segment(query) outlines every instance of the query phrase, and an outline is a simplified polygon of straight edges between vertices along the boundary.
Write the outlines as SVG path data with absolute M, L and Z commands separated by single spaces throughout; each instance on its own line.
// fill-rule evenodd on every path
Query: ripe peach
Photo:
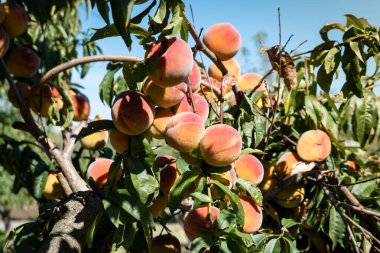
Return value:
M 150 253 L 181 253 L 181 246 L 180 242 L 177 237 L 174 236 L 170 234 L 166 234 L 164 235 L 160 235 L 153 238 L 151 246 Z
M 87 119 L 90 113 L 90 106 L 88 98 L 85 95 L 73 92 L 72 91 L 73 109 L 74 113 L 73 120 L 76 121 L 82 121 Z
M 209 114 L 209 106 L 205 98 L 202 96 L 198 94 L 193 94 L 193 98 L 194 106 L 196 110 L 196 114 L 197 114 L 206 122 L 207 119 Z M 193 108 L 189 103 L 188 98 L 189 100 L 188 96 L 185 96 L 181 101 L 181 102 L 173 107 L 172 108 L 173 113 L 177 114 L 183 112 L 193 112 Z
M 148 81 L 144 83 L 143 90 L 144 94 L 151 99 L 152 102 L 156 105 L 160 107 L 165 108 L 171 107 L 179 103 L 185 97 L 186 89 L 187 91 L 187 86 L 185 83 L 181 83 L 175 86 L 164 88 L 154 84 L 152 81 Z
M 208 164 L 219 167 L 223 167 L 228 165 L 233 162 L 238 158 L 242 148 L 242 138 L 238 131 L 232 127 L 228 125 L 222 124 L 217 124 L 207 128 L 203 136 L 200 141 L 200 150 L 203 158 Z
M 202 136 L 205 131 L 204 122 L 197 114 L 190 112 L 183 112 L 173 116 L 169 121 L 166 128 L 165 133 L 165 139 L 168 145 L 172 147 L 180 152 L 189 152 L 198 147 L 200 140 Z
M 236 59 L 232 58 L 232 59 L 225 61 L 222 62 L 228 71 L 229 74 L 232 75 L 233 79 L 237 81 L 240 76 L 240 66 Z M 214 63 L 212 63 L 209 68 L 208 73 L 210 77 L 214 78 L 219 81 L 222 81 L 223 76 L 222 73 L 217 67 Z
M 345 162 L 341 164 L 342 166 L 343 167 L 348 169 L 347 172 L 351 174 L 355 174 L 359 173 L 361 168 L 360 167 L 357 163 L 348 160 L 348 161 Z
M 183 160 L 190 165 L 195 166 L 200 166 L 202 162 L 202 160 L 200 160 L 192 156 L 191 156 L 189 152 L 180 152 L 180 155 Z
M 47 179 L 44 190 L 42 195 L 47 199 L 52 200 L 50 199 L 55 199 L 62 198 L 64 195 L 63 189 L 58 179 L 58 173 L 52 172 L 53 173 L 49 173 Z
M 208 208 L 207 206 L 203 206 L 197 208 L 190 211 L 184 220 L 184 229 L 187 236 L 191 241 L 206 234 L 211 232 L 212 228 L 212 226 L 215 222 L 219 213 L 219 209 L 213 206 L 211 208 L 212 217 L 212 221 L 210 222 L 208 218 Z
M 205 44 L 220 60 L 225 61 L 230 59 L 235 56 L 240 48 L 241 44 L 241 37 L 239 32 L 232 24 L 228 23 L 219 23 L 213 25 L 207 29 L 204 35 L 203 40 Z
M 5 31 L 3 27 L 0 26 L 0 57 L 3 57 L 6 53 L 9 47 L 10 39 L 8 35 Z
M 81 146 L 85 149 L 92 150 L 99 150 L 103 148 L 106 144 L 108 140 L 108 131 L 100 131 L 102 132 L 97 132 L 80 139 Z M 94 119 L 94 121 L 98 120 L 102 120 L 105 118 L 104 117 L 97 115 Z
M 153 123 L 148 130 L 147 133 L 150 136 L 157 139 L 164 139 L 165 135 L 164 135 L 167 124 L 170 119 L 173 115 L 173 114 L 170 109 L 166 108 L 157 108 L 156 111 L 155 117 Z
M 258 74 L 254 73 L 248 73 L 241 75 L 238 80 L 237 85 L 238 89 L 244 92 L 248 92 L 254 90 L 258 92 L 262 92 L 265 94 L 267 94 L 268 93 L 264 82 L 262 82 L 260 86 L 257 88 L 256 88 L 258 84 L 261 80 L 262 78 L 263 77 Z
M 160 172 L 160 188 L 161 192 L 165 195 L 168 195 L 172 186 L 173 186 L 179 175 L 177 167 L 176 160 L 174 157 L 167 155 L 165 156 L 160 156 L 156 157 L 154 163 L 157 167 L 162 168 Z
M 34 76 L 37 72 L 38 68 L 40 67 L 41 61 L 39 56 L 30 48 L 24 46 L 18 47 L 10 51 L 7 56 L 6 60 L 6 64 L 11 74 L 12 74 L 16 77 L 21 78 L 30 78 Z
M 86 175 L 86 181 L 89 182 L 90 178 L 93 178 L 95 185 L 99 188 L 101 188 L 107 183 L 110 167 L 113 162 L 114 161 L 109 159 L 103 158 L 96 158 L 96 160 L 89 165 Z M 121 170 L 116 176 L 116 180 L 119 180 L 121 176 Z
M 61 110 L 63 107 L 63 102 L 60 94 L 57 88 L 54 86 L 51 87 L 47 85 L 45 85 L 35 93 L 31 94 L 30 97 L 30 107 L 34 113 L 38 114 L 42 117 L 48 117 L 49 113 L 49 109 L 52 105 L 54 106 L 53 113 L 55 113 L 55 110 Z
M 238 177 L 250 181 L 254 184 L 257 185 L 261 183 L 263 179 L 264 175 L 264 169 L 262 164 L 259 159 L 252 155 L 246 154 L 244 154 L 239 157 L 235 162 L 235 169 Z
M 264 192 L 268 191 L 274 187 L 277 183 L 277 179 L 274 174 L 275 169 L 275 165 L 273 164 L 269 164 L 269 165 L 264 167 L 264 175 L 263 180 L 259 186 L 262 192 Z
M 116 129 L 114 129 L 109 131 L 109 135 L 110 143 L 117 153 L 121 154 L 125 153 L 128 149 L 129 143 L 129 136 L 122 133 Z
M 13 6 L 13 8 L 9 7 L 11 6 L 7 4 L 2 4 L 3 9 L 5 14 L 5 19 L 3 25 L 4 29 L 5 29 L 9 36 L 16 36 L 20 35 L 26 30 L 28 22 L 28 16 L 26 12 L 21 5 L 17 4 Z
M 155 109 L 152 103 L 146 98 L 144 94 L 132 90 L 128 90 L 119 94 L 116 99 L 112 107 L 112 119 L 117 129 L 121 132 L 128 135 L 137 135 L 142 133 L 149 129 L 153 122 L 155 115 Z
M 154 70 L 150 74 L 151 78 L 155 84 L 164 88 L 177 85 L 178 84 L 185 81 L 189 76 L 192 70 L 193 66 L 193 57 L 192 52 L 189 46 L 186 42 L 179 38 L 171 38 L 171 39 L 163 41 L 157 44 L 155 44 L 147 55 L 147 58 L 151 59 L 156 60 L 156 65 Z
M 278 176 L 278 177 L 282 178 L 291 173 L 292 169 L 293 169 L 293 165 L 301 161 L 296 152 L 286 152 L 280 157 L 276 164 L 276 168 L 275 170 Z
M 244 220 L 243 231 L 246 233 L 252 233 L 256 231 L 261 227 L 263 219 L 263 216 L 262 211 L 260 206 L 258 206 L 252 198 L 248 196 L 242 196 L 241 198 L 240 196 L 240 201 L 243 207 L 244 213 Z
M 189 78 L 189 82 L 192 92 L 196 92 L 200 86 L 201 84 L 201 73 L 199 68 L 196 62 L 194 61 L 192 70 L 188 78 Z
M 297 143 L 296 147 L 298 156 L 304 161 L 309 162 L 321 162 L 325 160 L 330 155 L 331 151 L 331 141 L 328 135 L 324 131 L 318 130 L 310 130 L 303 133 Z
M 31 86 L 27 83 L 19 81 L 20 82 L 15 83 L 17 89 L 22 99 L 22 100 L 26 100 L 29 96 L 30 94 Z M 19 108 L 19 104 L 16 98 L 12 88 L 9 88 L 8 93 L 8 98 L 11 103 L 14 107 Z
M 275 198 L 275 202 L 279 205 L 285 208 L 293 208 L 297 206 L 304 200 L 305 192 L 305 188 L 301 185 L 292 185 L 278 193 Z
M 155 200 L 154 200 L 152 205 L 148 207 L 153 217 L 155 218 L 159 217 L 163 213 L 167 206 L 168 202 L 168 195 L 162 194 L 164 193 L 160 193 Z

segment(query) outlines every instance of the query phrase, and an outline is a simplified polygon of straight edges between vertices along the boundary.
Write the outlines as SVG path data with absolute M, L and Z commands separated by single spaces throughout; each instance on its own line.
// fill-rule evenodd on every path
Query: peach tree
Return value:
M 181 224 L 188 239 L 187 249 L 194 252 L 377 252 L 380 247 L 380 194 L 378 186 L 380 174 L 377 144 L 380 137 L 378 100 L 374 89 L 380 77 L 379 71 L 380 41 L 379 28 L 368 23 L 366 19 L 346 14 L 346 24 L 332 23 L 320 28 L 321 44 L 306 52 L 288 52 L 283 44 L 261 49 L 269 58 L 271 68 L 265 73 L 241 73 L 239 62 L 234 58 L 241 46 L 241 34 L 231 23 L 219 23 L 205 29 L 196 29 L 185 12 L 185 5 L 181 0 L 139 1 L 134 0 L 48 1 L 11 0 L 1 5 L 0 18 L 1 93 L 3 103 L 12 106 L 3 111 L 19 112 L 12 120 L 12 128 L 1 133 L 1 167 L 14 176 L 13 193 L 25 188 L 39 203 L 39 216 L 37 220 L 23 225 L 10 232 L 4 247 L 4 252 L 182 252 L 180 240 L 168 227 L 173 220 Z M 89 120 L 91 104 L 79 85 L 71 82 L 74 67 L 84 78 L 95 61 L 108 61 L 107 72 L 99 84 L 99 95 L 103 103 L 109 106 L 112 121 L 99 116 Z M 142 47 L 146 52 L 143 57 L 127 55 L 103 55 L 96 41 L 120 35 L 126 52 L 133 46 Z M 78 6 L 82 4 L 101 15 L 105 24 L 91 33 L 81 32 Z M 345 80 L 341 89 L 334 88 L 338 72 L 343 72 Z M 342 38 L 334 40 L 329 37 L 330 30 L 338 30 Z M 136 4 L 144 7 L 140 13 L 132 12 Z M 207 69 L 203 61 L 206 56 L 212 62 Z M 265 81 L 272 75 L 277 80 L 272 83 Z

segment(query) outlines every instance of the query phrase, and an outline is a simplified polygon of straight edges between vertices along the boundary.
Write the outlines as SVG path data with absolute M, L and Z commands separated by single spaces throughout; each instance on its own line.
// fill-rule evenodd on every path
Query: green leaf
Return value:
M 115 25 L 116 24 L 110 24 L 112 25 L 107 25 L 101 28 L 97 29 L 95 29 L 95 33 L 92 36 L 88 42 L 88 43 L 96 41 L 102 39 L 112 37 L 120 36 L 120 34 Z M 132 23 L 130 25 L 130 33 L 138 36 L 142 38 L 146 38 L 150 36 L 150 34 L 147 30 L 140 26 Z
M 88 248 L 92 248 L 94 236 L 95 234 L 95 230 L 100 218 L 102 215 L 101 211 L 100 213 L 98 213 L 88 229 L 86 235 L 86 241 Z
M 166 1 L 164 0 L 160 0 L 159 6 L 154 17 L 151 19 L 157 24 L 162 24 L 167 14 L 167 10 Z
M 333 24 L 328 24 L 324 25 L 324 26 L 320 31 L 321 38 L 325 41 L 329 41 L 328 35 L 327 35 L 330 30 L 334 30 L 337 29 L 343 32 L 345 32 L 347 28 L 347 27 L 339 23 L 331 23 Z
M 169 194 L 169 201 L 168 205 L 172 213 L 176 210 L 183 199 L 185 195 L 189 193 L 189 189 L 198 178 L 201 172 L 201 170 L 197 168 L 193 168 L 192 170 L 186 171 L 177 179 Z
M 122 222 L 120 220 L 120 218 L 121 208 L 117 205 L 113 203 L 106 199 L 103 199 L 102 201 L 104 209 L 107 215 L 116 228 L 118 228 L 121 223 L 122 225 Z
M 111 7 L 112 11 L 112 16 L 116 27 L 123 39 L 125 43 L 129 50 L 131 50 L 131 46 L 132 42 L 130 34 L 130 19 L 135 0 L 122 0 L 124 1 L 116 0 L 110 0 Z
M 125 62 L 123 66 L 123 76 L 130 90 L 138 90 L 142 87 L 138 87 L 138 83 L 143 81 L 148 75 L 149 73 L 146 61 L 141 61 L 136 63 L 130 64 L 132 63 Z
M 235 228 L 236 228 L 236 215 L 234 211 L 229 209 L 223 209 L 219 214 L 215 223 L 214 227 L 218 230 L 231 230 Z
M 346 27 L 350 27 L 352 25 L 360 29 L 364 29 L 364 27 L 362 23 L 358 18 L 353 15 L 349 14 L 346 14 L 345 16 L 347 19 Z
M 108 70 L 102 81 L 99 86 L 100 97 L 101 101 L 111 107 L 114 94 L 114 86 L 113 88 L 114 82 L 114 76 L 117 70 L 119 70 L 120 66 L 112 64 L 109 64 L 107 68 Z
M 365 63 L 365 62 L 361 53 L 361 51 L 359 47 L 359 42 L 354 41 L 350 41 L 349 44 L 349 45 L 351 49 L 359 59 L 361 61 L 364 63 Z
M 44 191 L 47 180 L 48 175 L 48 171 L 47 171 L 45 166 L 38 166 L 37 165 L 36 170 L 33 176 L 33 196 L 38 199 L 42 197 L 42 194 Z
M 236 183 L 238 188 L 239 188 L 246 191 L 250 196 L 254 198 L 255 202 L 259 205 L 262 206 L 263 198 L 262 194 L 259 188 L 249 181 L 244 179 L 238 178 Z
M 266 234 L 256 234 L 252 236 L 252 239 L 256 248 L 260 248 L 266 241 L 270 237 Z
M 364 199 L 370 197 L 373 192 L 377 189 L 379 182 L 379 180 L 372 180 L 362 183 L 356 184 L 353 186 L 351 191 L 359 200 Z M 360 179 L 362 181 L 367 180 L 372 178 L 370 177 L 364 177 Z
M 8 240 L 13 241 L 13 245 L 15 252 L 30 252 L 36 250 L 35 245 L 35 241 L 37 233 L 37 229 L 38 227 L 36 222 L 29 222 L 31 223 L 26 223 L 16 228 L 11 231 L 9 237 L 12 238 Z
M 109 15 L 109 9 L 108 2 L 104 0 L 96 0 L 96 5 L 99 13 L 103 19 L 107 24 L 108 25 L 110 24 Z
M 112 120 L 97 120 L 95 121 L 89 122 L 87 126 L 83 128 L 82 129 L 79 133 L 76 138 L 76 141 L 80 140 L 80 139 L 92 134 L 98 132 L 104 131 L 111 130 L 115 129 L 115 127 Z
M 191 194 L 192 197 L 197 200 L 201 202 L 202 203 L 212 203 L 213 201 L 209 196 L 199 192 L 195 192 Z
M 265 253 L 280 253 L 281 249 L 281 244 L 280 240 L 276 238 L 277 239 L 271 239 L 265 247 L 264 252 Z
M 281 221 L 281 225 L 286 228 L 289 228 L 295 226 L 299 224 L 298 222 L 292 219 L 282 218 Z
M 291 241 L 290 239 L 286 238 L 284 238 L 285 244 L 287 249 L 287 253 L 299 253 L 299 251 L 296 246 L 296 241 Z
M 345 226 L 343 221 L 341 217 L 337 211 L 332 205 L 330 210 L 329 217 L 329 229 L 328 233 L 330 238 L 332 241 L 332 249 L 334 250 L 336 247 L 338 243 L 343 244 L 343 239 L 345 235 Z
M 246 252 L 245 247 L 245 245 L 240 242 L 235 240 L 236 239 L 230 236 L 221 242 L 220 248 L 220 252 L 227 253 L 244 253 Z

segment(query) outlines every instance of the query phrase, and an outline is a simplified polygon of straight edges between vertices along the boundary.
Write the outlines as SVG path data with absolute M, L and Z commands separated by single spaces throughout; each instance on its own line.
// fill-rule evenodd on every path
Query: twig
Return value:
M 63 154 L 66 158 L 70 159 L 73 152 L 75 146 L 75 142 L 76 138 L 83 127 L 84 127 L 87 125 L 87 121 L 81 121 L 79 125 L 73 128 L 68 132 L 69 136 L 67 136 L 66 140 L 66 144 L 63 149 Z
M 66 179 L 62 173 L 60 171 L 57 176 L 59 182 L 63 189 L 65 196 L 68 196 L 73 193 L 73 192 L 68 183 Z
M 343 202 L 339 202 L 338 205 L 338 206 L 342 206 L 358 212 L 362 212 L 369 215 L 380 218 L 380 213 L 375 212 L 370 210 L 365 209 L 361 207 L 354 206 Z

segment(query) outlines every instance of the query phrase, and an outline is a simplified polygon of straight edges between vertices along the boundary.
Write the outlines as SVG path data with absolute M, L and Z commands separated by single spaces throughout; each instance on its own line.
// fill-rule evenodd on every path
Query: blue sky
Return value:
M 242 36 L 242 45 L 251 51 L 250 60 L 256 67 L 260 65 L 260 57 L 252 37 L 259 32 L 265 32 L 267 36 L 264 47 L 269 48 L 279 42 L 277 8 L 281 8 L 282 38 L 283 44 L 291 34 L 294 35 L 287 47 L 288 51 L 293 49 L 305 40 L 309 41 L 301 47 L 298 51 L 308 51 L 321 42 L 319 30 L 324 24 L 338 22 L 345 23 L 344 13 L 367 18 L 370 23 L 380 27 L 380 0 L 268 0 L 264 1 L 252 0 L 194 0 L 185 2 L 188 17 L 191 17 L 189 5 L 191 4 L 194 15 L 195 26 L 198 30 L 219 22 L 228 22 L 233 24 L 240 32 Z M 98 114 L 110 119 L 110 109 L 101 103 L 98 94 L 98 87 L 105 73 L 106 63 L 97 63 L 92 66 L 90 73 L 84 79 L 80 79 L 78 75 L 74 74 L 73 81 L 86 87 L 84 91 L 88 96 L 91 104 L 91 118 Z M 134 44 L 130 53 L 120 38 L 99 40 L 98 44 L 103 50 L 105 54 L 116 55 L 131 55 L 143 57 L 144 52 L 139 44 Z M 87 19 L 84 5 L 81 11 L 83 17 L 82 24 L 84 29 L 104 27 L 105 23 L 95 9 Z M 141 11 L 148 3 L 135 7 L 135 13 Z M 244 57 L 238 52 L 237 59 L 242 65 Z M 250 66 L 241 66 L 246 69 Z

